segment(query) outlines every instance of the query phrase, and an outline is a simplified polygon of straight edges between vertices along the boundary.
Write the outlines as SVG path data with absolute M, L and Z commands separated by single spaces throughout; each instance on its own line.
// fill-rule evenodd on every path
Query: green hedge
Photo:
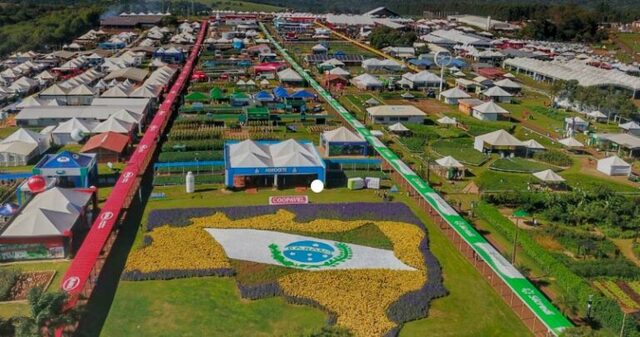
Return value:
M 574 273 L 563 263 L 557 260 L 553 255 L 543 248 L 530 236 L 526 232 L 520 231 L 518 237 L 518 242 L 524 252 L 528 255 L 542 267 L 544 273 L 550 274 L 555 280 L 557 287 L 561 293 L 559 297 L 565 298 L 565 304 L 570 305 L 583 314 L 590 295 L 593 295 L 593 302 L 592 317 L 604 327 L 612 330 L 619 331 L 623 320 L 623 312 L 617 303 L 613 300 L 605 297 L 591 287 L 585 280 Z M 474 211 L 479 217 L 491 224 L 493 228 L 510 241 L 514 241 L 515 225 L 501 214 L 496 208 L 484 202 L 480 202 Z M 633 319 L 628 319 L 626 322 L 625 337 L 636 337 L 640 336 L 637 325 Z
M 167 176 L 158 176 L 154 177 L 153 186 L 175 185 L 180 185 L 185 184 L 185 175 L 169 175 Z M 195 174 L 195 184 L 211 184 L 224 183 L 224 175 L 220 174 L 216 174 L 212 175 L 208 174 Z
M 173 152 L 196 151 L 204 151 L 211 150 L 218 151 L 224 149 L 224 140 L 220 139 L 215 139 L 213 140 L 194 140 L 172 141 L 168 141 L 163 144 L 162 149 L 163 152 Z
M 554 165 L 563 167 L 567 167 L 572 165 L 573 161 L 570 156 L 560 151 L 556 150 L 548 150 L 534 153 L 533 158 L 540 161 L 548 163 Z
M 189 151 L 185 152 L 161 152 L 158 158 L 158 162 L 172 162 L 195 161 L 195 160 L 202 161 L 218 161 L 224 159 L 224 155 L 223 151 Z
M 0 301 L 8 300 L 7 298 L 11 289 L 14 285 L 20 273 L 18 270 L 12 269 L 0 269 Z

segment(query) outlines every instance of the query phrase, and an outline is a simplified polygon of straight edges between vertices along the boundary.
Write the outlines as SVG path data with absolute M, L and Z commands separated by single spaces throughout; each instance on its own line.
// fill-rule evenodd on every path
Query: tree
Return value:
M 31 312 L 31 317 L 21 317 L 17 319 L 16 330 L 16 337 L 30 337 L 53 336 L 56 329 L 75 323 L 79 318 L 79 313 L 76 309 L 68 310 L 64 310 L 64 305 L 68 296 L 64 292 L 46 293 L 40 287 L 31 289 L 28 295 L 28 301 Z

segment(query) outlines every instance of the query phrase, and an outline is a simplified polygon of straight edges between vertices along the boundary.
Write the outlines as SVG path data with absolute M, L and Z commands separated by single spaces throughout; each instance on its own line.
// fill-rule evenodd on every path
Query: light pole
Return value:
M 445 67 L 449 65 L 452 61 L 452 56 L 450 52 L 448 51 L 438 51 L 434 56 L 434 63 L 439 66 L 440 66 L 440 82 L 439 93 L 442 93 L 444 84 L 444 71 Z

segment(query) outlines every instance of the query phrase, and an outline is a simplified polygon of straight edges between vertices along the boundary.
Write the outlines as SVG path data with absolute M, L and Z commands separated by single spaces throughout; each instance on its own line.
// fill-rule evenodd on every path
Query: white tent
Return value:
M 457 125 L 457 122 L 455 118 L 447 117 L 449 116 L 445 116 L 437 120 L 437 123 L 443 125 Z
M 472 107 L 472 116 L 480 120 L 493 121 L 498 120 L 500 115 L 504 115 L 510 113 L 506 109 L 502 108 L 493 101 L 489 101 L 482 104 Z
M 378 89 L 383 87 L 383 83 L 378 79 L 370 74 L 365 73 L 358 76 L 354 77 L 351 81 L 356 87 L 362 90 L 367 90 Z
M 523 143 L 528 149 L 533 150 L 544 150 L 545 148 L 544 146 L 535 140 L 533 139 L 529 139 L 531 140 L 524 141 Z
M 475 137 L 474 144 L 474 149 L 475 149 L 483 153 L 485 149 L 493 150 L 494 148 L 499 149 L 511 150 L 515 150 L 515 148 L 525 146 L 522 142 L 504 130 L 501 129 L 499 130 Z
M 93 133 L 99 133 L 112 132 L 124 134 L 129 134 L 133 130 L 134 126 L 132 123 L 128 123 L 124 121 L 118 119 L 113 116 L 95 126 L 92 130 Z
M 584 144 L 583 144 L 574 138 L 573 137 L 569 137 L 569 138 L 562 139 L 558 141 L 558 142 L 566 147 L 571 148 L 580 148 L 584 147 Z
M 55 187 L 35 195 L 31 201 L 25 206 L 0 236 L 3 237 L 32 237 L 61 236 L 73 228 L 81 215 L 83 207 L 91 200 L 92 195 L 89 193 L 71 189 L 64 189 Z
M 453 88 L 449 89 L 440 93 L 440 96 L 443 101 L 448 104 L 458 104 L 458 100 L 460 99 L 464 99 L 472 97 L 469 94 L 462 90 L 456 87 Z
M 72 138 L 72 134 L 75 130 L 79 130 L 83 134 L 87 134 L 91 133 L 92 126 L 96 123 L 91 123 L 86 121 L 75 118 L 72 118 L 68 120 L 59 124 L 52 132 L 52 136 L 54 143 L 60 145 L 64 145 L 70 143 L 76 143 L 79 141 Z
M 343 76 L 347 77 L 350 76 L 350 73 L 346 70 L 340 67 L 337 67 L 330 70 L 329 69 L 329 74 Z
M 46 152 L 50 147 L 50 142 L 46 136 L 27 129 L 20 128 L 0 142 L 0 166 L 16 166 L 27 165 L 30 161 L 32 159 Z
M 411 130 L 402 124 L 403 123 L 398 122 L 394 124 L 393 124 L 388 127 L 388 130 L 395 133 L 402 133 L 410 131 Z
M 465 166 L 462 164 L 457 160 L 451 156 L 447 156 L 436 160 L 436 163 L 441 166 L 447 168 L 462 168 Z
M 287 68 L 277 73 L 278 79 L 283 83 L 295 83 L 299 84 L 304 82 L 304 80 L 296 71 L 291 68 Z
M 325 142 L 363 142 L 366 140 L 359 135 L 354 133 L 345 127 L 340 127 L 333 130 L 323 132 L 322 137 Z
M 497 86 L 494 86 L 480 93 L 484 96 L 492 99 L 498 102 L 509 103 L 510 103 L 513 96 L 512 94 Z
M 504 89 L 508 91 L 515 90 L 513 91 L 522 89 L 522 85 L 511 80 L 507 78 L 501 80 L 494 83 L 494 85 Z
M 565 181 L 565 179 L 550 169 L 549 169 L 539 172 L 533 173 L 533 177 L 534 176 L 540 180 L 547 183 L 560 183 Z
M 597 165 L 597 170 L 607 175 L 612 176 L 629 176 L 632 170 L 631 165 L 626 162 L 617 156 L 616 155 L 603 159 L 598 160 Z

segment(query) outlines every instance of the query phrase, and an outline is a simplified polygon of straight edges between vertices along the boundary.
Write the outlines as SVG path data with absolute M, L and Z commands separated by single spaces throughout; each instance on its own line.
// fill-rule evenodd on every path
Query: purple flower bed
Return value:
M 421 242 L 419 248 L 423 255 L 425 267 L 427 268 L 427 281 L 420 289 L 404 294 L 387 308 L 387 316 L 398 325 L 387 333 L 384 337 L 393 337 L 397 336 L 403 324 L 410 321 L 427 317 L 430 300 L 447 295 L 447 291 L 443 284 L 442 271 L 440 264 L 429 249 L 428 236 L 424 226 L 407 205 L 400 203 L 362 203 L 353 203 L 319 204 L 275 206 L 251 206 L 216 208 L 161 209 L 152 211 L 149 216 L 147 227 L 149 231 L 160 226 L 167 225 L 180 227 L 190 225 L 190 218 L 210 216 L 220 211 L 233 220 L 254 217 L 267 214 L 273 214 L 280 209 L 284 209 L 296 214 L 296 220 L 306 222 L 316 219 L 358 220 L 385 221 L 396 221 L 414 224 L 425 232 L 425 237 Z M 305 304 L 320 308 L 326 311 L 322 306 L 309 299 L 285 296 L 277 283 L 269 283 L 254 285 L 237 284 L 243 298 L 256 299 L 277 296 L 283 296 L 291 303 Z M 152 275 L 129 275 L 131 279 L 145 278 Z M 329 313 L 331 323 L 335 323 L 335 313 Z
M 157 227 L 165 225 L 178 226 L 189 226 L 191 218 L 210 216 L 218 212 L 222 212 L 228 217 L 233 220 L 241 219 L 276 213 L 280 209 L 287 210 L 295 214 L 298 221 L 307 222 L 318 218 L 346 220 L 384 220 L 405 222 L 423 226 L 421 222 L 405 204 L 401 203 L 359 203 L 314 204 L 275 206 L 268 205 L 258 206 L 249 206 L 210 208 L 188 208 L 160 209 L 151 211 L 146 228 L 152 230 Z

